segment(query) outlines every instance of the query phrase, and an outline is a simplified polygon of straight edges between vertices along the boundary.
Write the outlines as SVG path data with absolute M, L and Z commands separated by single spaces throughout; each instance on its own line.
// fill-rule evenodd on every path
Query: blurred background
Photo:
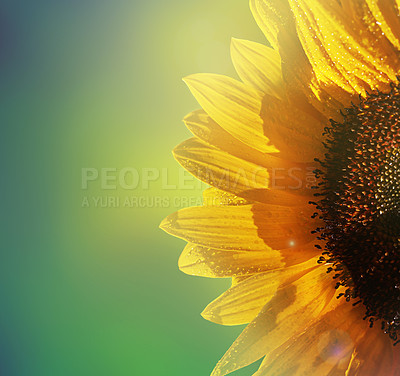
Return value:
M 204 187 L 182 171 L 171 155 L 172 148 L 190 136 L 180 119 L 198 106 L 181 80 L 183 76 L 198 72 L 213 72 L 237 77 L 230 61 L 230 37 L 264 41 L 251 15 L 247 0 L 169 0 L 138 1 L 130 0 L 30 1 L 2 0 L 0 6 L 0 110 L 2 133 L 2 248 L 0 264 L 0 374 L 5 376 L 124 375 L 175 375 L 206 376 L 243 328 L 215 326 L 201 318 L 200 313 L 206 305 L 228 287 L 228 281 L 186 276 L 177 269 L 177 260 L 185 243 L 162 232 L 157 226 L 164 217 L 182 207 L 196 204 Z M 252 368 L 235 374 L 250 375 Z

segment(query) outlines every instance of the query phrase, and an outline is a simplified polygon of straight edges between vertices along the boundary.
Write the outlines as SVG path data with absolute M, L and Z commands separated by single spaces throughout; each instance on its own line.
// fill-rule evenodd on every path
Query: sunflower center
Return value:
M 353 304 L 363 303 L 366 309 L 365 319 L 369 320 L 372 326 L 375 321 L 380 321 L 383 329 L 397 343 L 400 336 L 400 85 L 393 85 L 390 93 L 373 92 L 360 101 L 359 105 L 347 108 L 343 114 L 343 123 L 331 122 L 331 126 L 326 129 L 327 135 L 325 161 L 320 161 L 322 168 L 316 171 L 319 186 L 317 207 L 325 223 L 324 227 L 318 229 L 319 234 L 318 239 L 324 241 L 324 252 L 319 262 L 327 262 L 329 272 L 334 272 L 333 278 L 337 280 L 336 287 L 345 286 L 345 292 L 341 294 L 347 301 L 354 300 Z

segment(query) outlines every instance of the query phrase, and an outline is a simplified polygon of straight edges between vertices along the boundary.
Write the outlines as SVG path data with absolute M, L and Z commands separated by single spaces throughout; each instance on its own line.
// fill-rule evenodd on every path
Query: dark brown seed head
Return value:
M 324 242 L 325 251 L 321 260 L 327 263 L 329 271 L 334 273 L 333 277 L 337 280 L 337 287 L 346 286 L 344 297 L 349 301 L 354 299 L 353 303 L 363 302 L 366 310 L 365 318 L 371 322 L 380 321 L 383 329 L 396 342 L 400 337 L 400 85 L 393 84 L 391 92 L 383 93 L 376 91 L 364 98 L 360 98 L 360 103 L 345 110 L 342 124 L 332 121 L 327 133 L 325 161 L 320 161 L 322 168 L 316 173 L 320 181 L 317 206 L 326 225 L 320 230 L 318 239 Z

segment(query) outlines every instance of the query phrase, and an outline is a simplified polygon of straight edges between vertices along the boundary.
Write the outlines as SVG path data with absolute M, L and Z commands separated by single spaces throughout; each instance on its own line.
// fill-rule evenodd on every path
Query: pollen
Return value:
M 391 91 L 387 93 L 375 91 L 360 99 L 360 103 L 347 108 L 343 113 L 343 123 L 331 121 L 331 126 L 325 129 L 326 139 L 325 146 L 327 150 L 324 160 L 320 161 L 321 169 L 314 171 L 318 180 L 317 200 L 316 204 L 320 218 L 324 221 L 324 226 L 317 229 L 318 239 L 323 245 L 316 245 L 324 250 L 319 262 L 325 262 L 337 283 L 335 287 L 345 286 L 344 292 L 339 295 L 356 304 L 362 303 L 365 307 L 365 319 L 369 320 L 371 327 L 378 320 L 383 330 L 396 342 L 400 342 L 400 84 L 392 84 Z

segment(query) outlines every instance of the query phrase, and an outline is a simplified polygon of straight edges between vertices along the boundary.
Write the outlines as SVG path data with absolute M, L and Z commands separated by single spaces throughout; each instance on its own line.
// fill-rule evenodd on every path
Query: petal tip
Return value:
M 244 43 L 246 41 L 240 38 L 232 37 L 231 40 L 231 46 L 239 45 Z
M 207 306 L 201 313 L 200 315 L 206 320 L 208 321 L 212 321 L 212 318 L 213 316 L 207 308 Z
M 171 217 L 175 215 L 175 214 L 176 213 L 172 214 L 163 219 L 159 225 L 159 228 L 168 233 L 171 234 L 171 232 L 173 225 L 173 220 Z
M 220 325 L 226 325 L 223 321 L 221 317 L 217 312 L 219 310 L 215 310 L 212 306 L 212 303 L 211 303 L 201 312 L 201 316 L 206 320 Z
M 173 156 L 177 161 L 180 155 L 180 151 L 182 150 L 182 146 L 183 142 L 180 144 L 179 144 L 173 148 L 172 153 Z
M 196 74 L 192 74 L 184 77 L 182 79 L 185 84 L 190 87 L 192 85 L 195 80 L 196 82 L 196 77 L 200 75 L 199 73 L 194 73 Z
M 233 45 L 239 42 L 237 41 L 240 41 L 240 39 L 233 37 L 231 37 L 231 45 Z
M 166 230 L 164 229 L 168 228 L 168 223 L 167 218 L 169 217 L 165 218 L 164 218 L 159 225 L 159 228 L 163 230 Z

